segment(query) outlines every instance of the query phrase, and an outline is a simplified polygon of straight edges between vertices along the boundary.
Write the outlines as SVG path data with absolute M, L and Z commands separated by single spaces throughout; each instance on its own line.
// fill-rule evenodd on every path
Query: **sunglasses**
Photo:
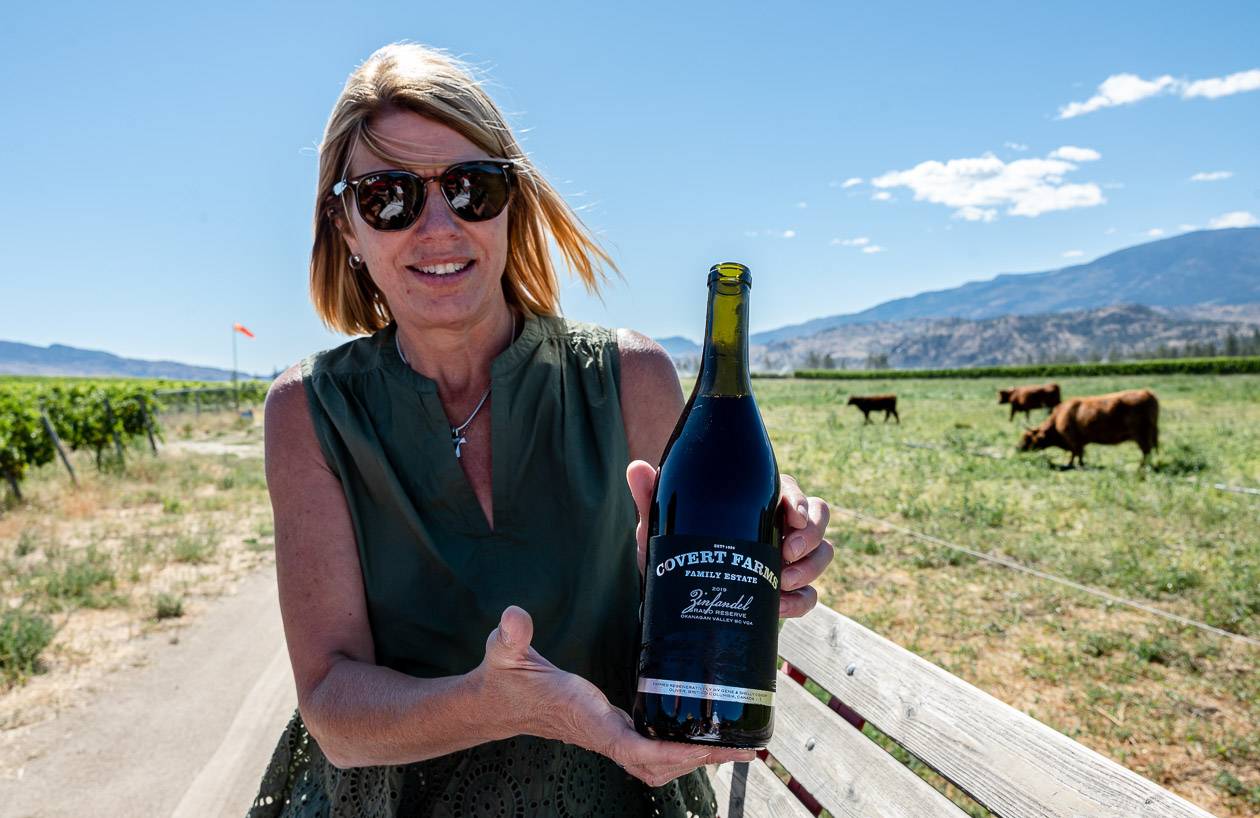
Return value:
M 428 181 L 435 180 L 452 212 L 464 221 L 477 222 L 492 219 L 500 214 L 508 204 L 513 184 L 513 162 L 504 160 L 474 160 L 451 165 L 438 175 L 425 177 L 403 170 L 376 171 L 350 180 L 342 179 L 333 186 L 332 194 L 339 198 L 348 188 L 353 192 L 358 212 L 365 223 L 377 231 L 397 231 L 409 228 L 419 219 L 425 204 Z

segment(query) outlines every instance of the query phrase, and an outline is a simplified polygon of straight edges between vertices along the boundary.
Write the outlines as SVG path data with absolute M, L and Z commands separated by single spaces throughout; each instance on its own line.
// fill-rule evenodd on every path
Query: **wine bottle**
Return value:
M 781 528 L 779 471 L 772 447 L 752 392 L 748 361 L 750 272 L 740 263 L 721 263 L 709 270 L 707 323 L 701 366 L 694 388 L 664 452 L 656 480 L 650 512 L 637 691 L 632 715 L 637 732 L 652 738 L 740 747 L 764 747 L 772 732 L 777 656 Z

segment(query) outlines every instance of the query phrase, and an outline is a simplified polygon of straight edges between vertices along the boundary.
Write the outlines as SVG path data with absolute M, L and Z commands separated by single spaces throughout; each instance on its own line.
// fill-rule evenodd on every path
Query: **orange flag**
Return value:
M 234 323 L 234 330 L 241 333 L 250 338 L 255 338 L 255 335 L 248 329 L 240 323 Z

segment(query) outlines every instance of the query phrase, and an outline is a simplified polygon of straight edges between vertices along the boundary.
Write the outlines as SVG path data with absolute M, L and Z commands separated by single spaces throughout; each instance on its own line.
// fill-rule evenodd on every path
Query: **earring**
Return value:
M 356 254 L 348 257 L 347 262 L 350 269 L 356 271 L 356 272 L 360 270 L 364 267 L 364 263 L 362 257 Z

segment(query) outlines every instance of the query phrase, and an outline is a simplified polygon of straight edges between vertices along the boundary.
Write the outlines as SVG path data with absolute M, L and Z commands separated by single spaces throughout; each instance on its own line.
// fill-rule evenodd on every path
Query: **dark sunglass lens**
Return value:
M 508 202 L 510 191 L 510 181 L 507 169 L 492 163 L 469 162 L 451 166 L 441 177 L 442 190 L 452 210 L 461 218 L 467 221 L 481 221 L 491 219 L 500 214 Z
M 390 172 L 367 176 L 362 179 L 357 188 L 357 195 L 359 212 L 365 222 L 375 229 L 387 231 L 404 229 L 414 223 L 419 214 L 422 203 L 422 189 L 417 183 L 416 177 L 410 174 Z

